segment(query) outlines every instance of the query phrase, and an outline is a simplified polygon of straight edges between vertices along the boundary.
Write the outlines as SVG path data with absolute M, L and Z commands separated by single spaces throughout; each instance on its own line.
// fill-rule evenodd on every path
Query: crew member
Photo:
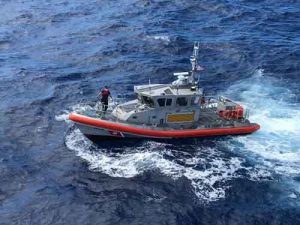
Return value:
M 108 86 L 105 86 L 99 94 L 100 97 L 101 95 L 102 111 L 105 112 L 106 112 L 108 107 L 108 97 L 111 97 L 112 99 L 110 92 L 108 88 Z

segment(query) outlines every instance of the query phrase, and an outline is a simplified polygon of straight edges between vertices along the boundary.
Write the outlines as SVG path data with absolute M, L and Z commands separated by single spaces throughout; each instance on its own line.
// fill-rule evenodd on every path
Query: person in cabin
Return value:
M 101 91 L 99 94 L 99 98 L 101 95 L 102 111 L 105 112 L 106 112 L 108 108 L 108 97 L 111 97 L 112 99 L 110 92 L 108 88 L 108 86 L 105 86 Z

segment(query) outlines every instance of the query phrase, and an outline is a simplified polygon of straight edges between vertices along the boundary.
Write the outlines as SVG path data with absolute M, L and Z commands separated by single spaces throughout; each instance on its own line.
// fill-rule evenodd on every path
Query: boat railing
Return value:
M 162 87 L 166 87 L 169 85 L 167 84 L 150 84 L 148 85 L 134 86 L 134 92 L 138 93 L 142 93 L 141 92 L 150 90 L 151 91 L 162 88 Z
M 129 112 L 135 109 L 136 109 L 136 104 L 130 104 L 126 105 L 119 105 L 115 106 L 118 107 L 125 111 L 125 112 Z
M 201 100 L 201 104 L 200 104 L 202 109 L 213 109 L 217 108 L 218 102 L 218 101 L 215 96 L 203 96 Z
M 245 108 L 244 115 L 242 116 L 246 119 L 249 119 L 250 111 L 250 109 L 249 108 Z

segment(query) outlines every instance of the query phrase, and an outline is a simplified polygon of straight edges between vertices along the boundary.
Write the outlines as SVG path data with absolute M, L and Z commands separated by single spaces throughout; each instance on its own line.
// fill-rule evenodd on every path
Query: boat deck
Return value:
M 227 127 L 244 126 L 249 125 L 249 120 L 226 120 L 218 116 L 217 112 L 215 107 L 207 107 L 205 108 L 201 108 L 201 114 L 200 112 L 201 117 L 195 122 L 190 124 L 188 128 L 184 128 L 179 125 L 177 126 L 173 124 L 172 125 L 166 124 L 144 124 L 128 122 L 122 121 L 112 115 L 113 109 L 109 109 L 105 112 L 95 109 L 89 109 L 77 113 L 79 114 L 96 119 L 117 123 L 121 123 L 125 125 L 138 127 L 145 128 L 145 127 L 157 130 L 167 130 L 190 129 L 195 129 L 218 128 Z

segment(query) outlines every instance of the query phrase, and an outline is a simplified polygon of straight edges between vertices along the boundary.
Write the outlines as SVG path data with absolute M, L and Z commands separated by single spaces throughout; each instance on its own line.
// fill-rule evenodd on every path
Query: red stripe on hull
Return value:
M 250 126 L 240 127 L 224 128 L 206 129 L 190 130 L 192 129 L 182 130 L 173 130 L 169 131 L 157 130 L 145 129 L 137 127 L 129 126 L 107 121 L 92 118 L 72 113 L 69 115 L 69 119 L 75 122 L 91 126 L 112 130 L 137 135 L 162 138 L 185 138 L 189 137 L 212 136 L 226 135 L 241 134 L 246 134 L 251 133 L 256 131 L 261 127 L 257 124 L 253 124 Z

